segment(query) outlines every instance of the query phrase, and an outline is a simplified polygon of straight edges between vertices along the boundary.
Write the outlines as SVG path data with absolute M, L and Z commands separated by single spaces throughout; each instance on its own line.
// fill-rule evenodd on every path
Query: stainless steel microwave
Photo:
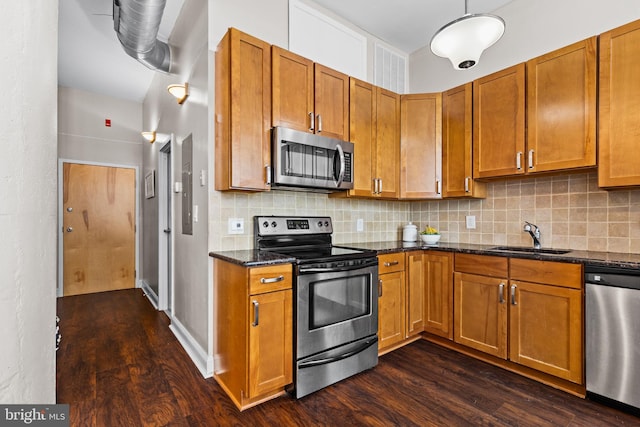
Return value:
M 272 157 L 273 173 L 271 189 L 298 189 L 327 192 L 353 189 L 353 154 L 354 148 L 353 143 L 339 140 L 315 134 L 275 126 L 272 131 Z

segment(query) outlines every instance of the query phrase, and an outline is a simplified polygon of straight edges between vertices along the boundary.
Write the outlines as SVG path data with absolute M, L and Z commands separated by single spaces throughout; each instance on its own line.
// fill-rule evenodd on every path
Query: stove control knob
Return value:
M 328 227 L 329 226 L 329 222 L 327 221 L 324 222 L 325 227 Z
M 271 224 L 271 226 L 275 228 L 277 225 L 276 221 L 273 221 Z
M 323 225 L 322 221 L 319 221 L 318 223 L 318 227 L 322 227 Z
M 268 221 L 264 221 L 263 223 L 263 227 L 266 228 L 268 228 L 269 224 Z

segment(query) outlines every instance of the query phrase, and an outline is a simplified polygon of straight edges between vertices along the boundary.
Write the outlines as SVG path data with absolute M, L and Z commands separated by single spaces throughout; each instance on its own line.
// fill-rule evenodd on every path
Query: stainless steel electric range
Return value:
M 294 268 L 294 354 L 294 381 L 293 396 L 299 398 L 367 369 L 373 368 L 378 362 L 377 336 L 378 322 L 378 264 L 375 251 L 332 245 L 333 225 L 330 217 L 307 217 L 255 216 L 254 221 L 255 248 L 297 258 Z

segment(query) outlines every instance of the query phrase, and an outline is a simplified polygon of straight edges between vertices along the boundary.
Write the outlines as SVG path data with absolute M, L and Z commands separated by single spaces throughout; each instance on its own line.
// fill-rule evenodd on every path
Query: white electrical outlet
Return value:
M 472 215 L 469 215 L 465 217 L 466 219 L 466 228 L 469 229 L 476 229 L 476 217 Z
M 361 219 L 357 219 L 356 226 L 356 231 L 359 232 L 363 232 L 364 230 L 364 223 L 363 219 L 359 218 Z
M 243 218 L 229 218 L 228 223 L 228 233 L 231 234 L 244 234 L 244 222 Z

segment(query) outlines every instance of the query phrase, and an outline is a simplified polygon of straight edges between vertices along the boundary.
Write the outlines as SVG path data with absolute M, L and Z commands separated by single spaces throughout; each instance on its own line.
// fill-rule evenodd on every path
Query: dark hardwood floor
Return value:
M 242 412 L 238 411 L 214 380 L 203 378 L 168 328 L 169 321 L 165 314 L 154 310 L 139 289 L 59 298 L 58 303 L 62 341 L 57 356 L 57 401 L 70 404 L 71 426 L 227 426 L 513 426 L 639 426 L 640 418 L 565 393 L 424 341 L 419 341 L 381 357 L 377 367 L 298 400 L 284 396 Z

